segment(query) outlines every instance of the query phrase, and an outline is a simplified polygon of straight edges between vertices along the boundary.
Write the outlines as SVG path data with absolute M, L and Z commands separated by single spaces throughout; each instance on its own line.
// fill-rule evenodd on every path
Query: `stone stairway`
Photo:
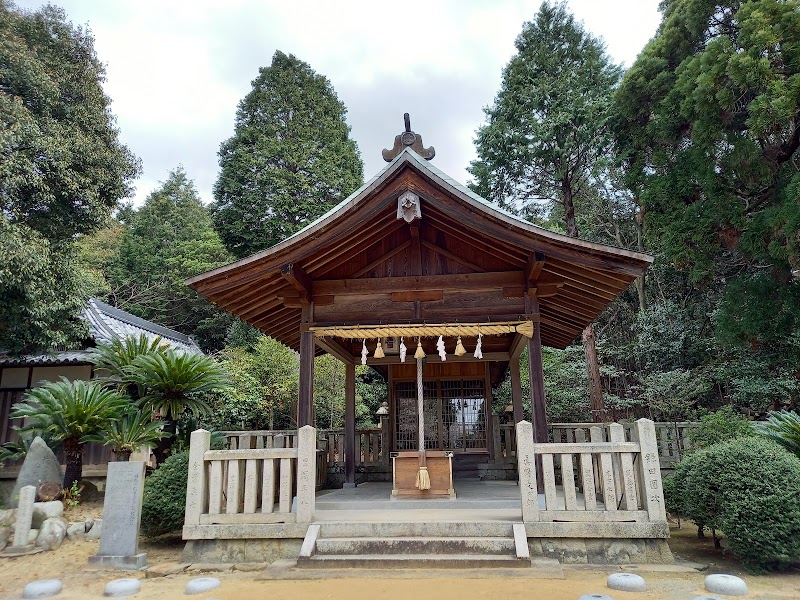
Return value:
M 395 522 L 385 523 L 363 522 L 321 522 L 310 525 L 298 558 L 297 567 L 312 569 L 361 568 L 530 568 L 531 562 L 524 527 L 521 523 L 488 522 Z

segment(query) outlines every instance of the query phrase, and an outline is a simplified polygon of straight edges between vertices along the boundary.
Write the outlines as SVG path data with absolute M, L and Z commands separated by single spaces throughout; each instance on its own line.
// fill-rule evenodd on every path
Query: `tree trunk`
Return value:
M 172 445 L 174 441 L 175 434 L 177 429 L 177 424 L 172 418 L 166 417 L 163 420 L 164 425 L 163 430 L 167 435 L 159 440 L 153 450 L 153 453 L 156 459 L 156 463 L 157 467 L 161 465 L 168 456 Z
M 599 370 L 599 361 L 597 355 L 593 324 L 590 323 L 584 330 L 582 337 L 585 353 L 589 378 L 589 386 L 592 418 L 593 422 L 601 422 L 605 421 L 606 416 Z M 562 192 L 567 232 L 570 237 L 578 238 L 578 229 L 576 223 L 572 189 L 570 179 L 566 176 L 562 180 Z
M 647 300 L 645 286 L 645 275 L 643 274 L 635 279 L 635 285 L 639 301 L 639 308 L 641 312 L 647 309 Z M 643 233 L 643 214 L 640 208 L 636 216 L 637 248 L 639 252 L 644 252 Z
M 130 450 L 120 450 L 114 449 L 113 452 L 115 456 L 115 462 L 124 462 L 129 461 L 132 453 Z
M 599 362 L 597 357 L 595 332 L 594 331 L 593 324 L 589 324 L 583 331 L 582 338 L 585 352 L 589 382 L 589 386 L 592 418 L 592 422 L 605 422 L 607 417 L 603 398 L 599 367 Z
M 63 447 L 66 465 L 63 483 L 63 488 L 70 489 L 74 482 L 79 482 L 82 478 L 82 458 L 83 444 L 79 442 L 77 438 L 66 438 L 63 443 Z

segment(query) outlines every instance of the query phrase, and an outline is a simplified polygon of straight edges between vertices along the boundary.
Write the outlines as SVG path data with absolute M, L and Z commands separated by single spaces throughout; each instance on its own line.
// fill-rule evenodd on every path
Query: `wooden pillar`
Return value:
M 298 428 L 308 425 L 314 426 L 313 405 L 314 355 L 315 351 L 314 334 L 310 331 L 301 331 L 300 338 L 300 356 L 299 389 L 297 424 Z M 309 323 L 313 321 L 313 303 L 307 303 L 302 306 L 301 323 Z
M 356 435 L 355 412 L 356 395 L 355 374 L 355 364 L 351 363 L 345 363 L 346 374 L 345 381 L 345 432 L 344 454 L 345 476 L 344 488 L 352 488 L 356 487 L 355 479 L 356 451 L 355 437 Z
M 534 326 L 534 336 L 528 340 L 528 351 L 530 378 L 531 406 L 534 434 L 535 443 L 545 443 L 549 442 L 546 409 L 546 403 L 543 380 L 543 365 L 541 343 L 540 323 L 536 322 Z M 539 315 L 538 299 L 526 294 L 526 313 Z
M 518 423 L 524 419 L 524 412 L 522 398 L 522 391 L 520 377 L 520 370 L 519 357 L 514 357 L 512 356 L 510 360 L 510 367 L 511 387 L 513 414 L 514 424 Z

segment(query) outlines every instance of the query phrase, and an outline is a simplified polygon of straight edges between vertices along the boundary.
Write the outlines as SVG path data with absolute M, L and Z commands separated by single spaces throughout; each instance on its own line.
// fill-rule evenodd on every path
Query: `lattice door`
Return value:
M 395 398 L 397 415 L 396 424 L 396 450 L 418 450 L 418 426 L 417 399 L 417 389 L 416 382 L 398 382 L 395 386 Z M 423 402 L 425 418 L 425 444 L 427 449 L 439 449 L 439 402 L 436 381 L 423 382 Z
M 484 391 L 484 382 L 480 380 L 461 381 L 441 381 L 442 410 L 444 435 L 443 443 L 446 449 L 460 450 L 483 449 L 487 448 Z

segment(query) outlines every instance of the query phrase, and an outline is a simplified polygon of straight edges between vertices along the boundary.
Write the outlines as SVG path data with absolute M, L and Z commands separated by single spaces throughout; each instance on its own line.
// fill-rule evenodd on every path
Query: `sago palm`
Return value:
M 800 415 L 793 411 L 786 411 L 774 412 L 769 413 L 768 417 L 766 422 L 758 422 L 753 424 L 756 431 L 760 434 L 776 442 L 800 458 Z
M 159 464 L 163 461 L 171 445 L 176 429 L 176 421 L 187 410 L 196 416 L 209 412 L 210 408 L 206 401 L 207 394 L 227 389 L 230 384 L 223 368 L 214 360 L 208 356 L 179 352 L 167 347 L 163 351 L 138 355 L 131 364 L 123 369 L 122 382 L 136 385 L 143 393 L 139 401 L 144 409 L 152 411 L 163 419 L 164 431 L 167 435 L 156 447 L 156 457 Z
M 109 421 L 116 419 L 128 404 L 128 398 L 117 391 L 105 388 L 98 382 L 70 381 L 62 376 L 61 381 L 48 383 L 40 387 L 30 390 L 23 398 L 23 402 L 14 405 L 11 418 L 25 419 L 25 426 L 19 427 L 20 431 L 41 431 L 51 438 L 62 441 L 66 464 L 63 486 L 67 488 L 82 478 L 82 458 L 83 446 L 91 437 L 104 429 Z
M 135 385 L 122 382 L 125 375 L 125 369 L 131 365 L 137 357 L 143 355 L 160 353 L 167 349 L 160 336 L 152 339 L 143 333 L 138 336 L 129 336 L 121 340 L 115 339 L 109 344 L 100 344 L 90 350 L 89 359 L 95 366 L 96 372 L 100 375 L 97 380 L 118 386 L 129 393 L 135 399 L 139 399 L 145 391 Z
M 101 443 L 111 447 L 118 461 L 128 461 L 134 451 L 143 446 L 153 448 L 159 440 L 167 435 L 162 431 L 162 422 L 154 421 L 149 411 L 142 411 L 136 407 L 130 405 L 118 418 L 110 421 L 100 433 L 89 436 L 87 440 Z

